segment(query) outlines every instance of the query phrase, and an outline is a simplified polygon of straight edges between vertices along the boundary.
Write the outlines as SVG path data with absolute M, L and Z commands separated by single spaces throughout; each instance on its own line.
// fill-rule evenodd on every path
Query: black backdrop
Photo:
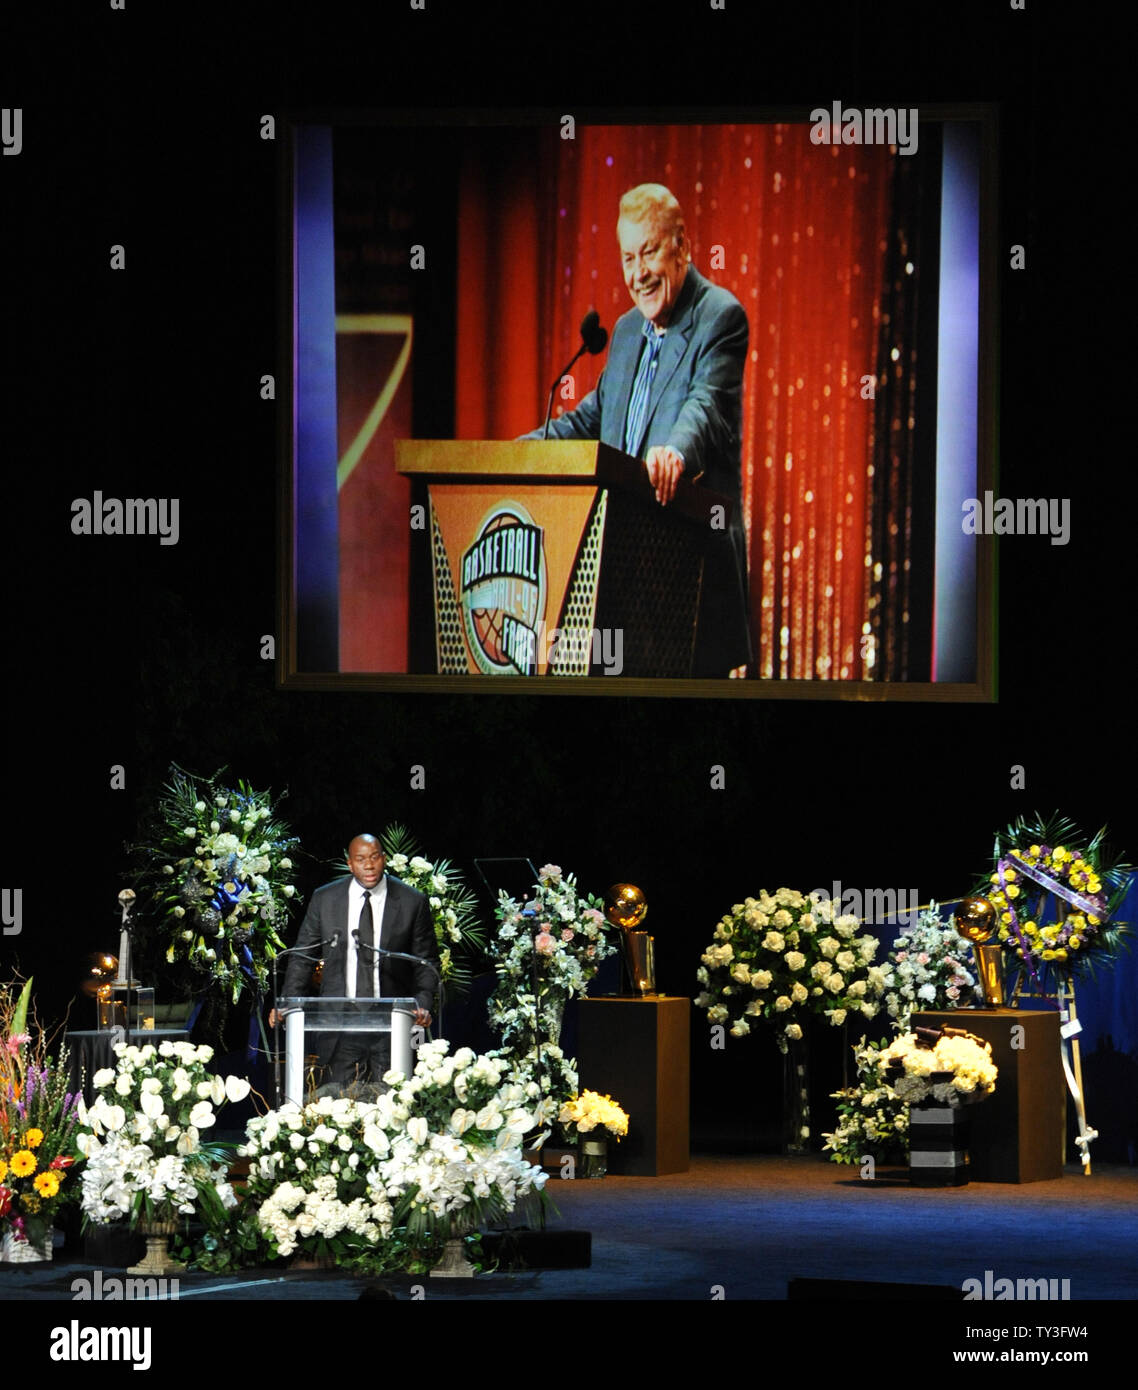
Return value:
M 371 7 L 371 17 L 301 5 L 146 11 L 74 6 L 59 16 L 6 18 L 4 101 L 23 106 L 23 153 L 0 161 L 3 231 L 6 695 L 3 886 L 23 888 L 23 934 L 2 939 L 2 964 L 36 972 L 42 1011 L 56 1017 L 72 998 L 87 950 L 113 940 L 125 842 L 172 760 L 205 774 L 224 764 L 258 786 L 289 787 L 288 813 L 309 852 L 306 891 L 353 832 L 401 819 L 435 855 L 522 855 L 560 862 L 592 890 L 622 878 L 645 888 L 665 991 L 693 994 L 697 958 L 719 913 L 760 886 L 897 885 L 948 898 L 964 890 L 989 853 L 992 829 L 1022 811 L 1060 809 L 1091 828 L 1109 820 L 1122 846 L 1137 849 L 1127 652 L 1132 626 L 1130 362 L 1113 349 L 1117 304 L 1104 190 L 1117 89 L 1094 78 L 1103 40 L 1058 17 L 981 3 L 934 9 L 840 4 L 778 19 L 747 5 L 574 6 L 571 16 L 506 4 L 429 4 L 422 14 L 399 2 Z M 999 703 L 973 706 L 304 693 L 277 691 L 260 639 L 276 630 L 276 495 L 285 408 L 259 399 L 260 375 L 278 370 L 279 216 L 274 149 L 258 139 L 261 114 L 440 104 L 548 106 L 552 118 L 593 105 L 825 103 L 859 105 L 983 98 L 1000 102 L 1000 495 L 1071 498 L 1071 543 L 1008 537 L 999 547 Z M 181 539 L 74 537 L 69 504 L 98 490 L 109 496 L 179 496 Z M 696 1111 L 708 1129 L 752 1074 L 774 1074 L 757 1038 L 722 1054 L 695 1054 Z M 1006 270 L 1011 243 L 1026 246 L 1026 270 Z M 127 270 L 108 269 L 111 244 L 126 246 Z M 411 765 L 426 766 L 426 790 L 410 789 Z M 711 765 L 725 768 L 726 788 L 711 790 Z M 111 766 L 122 764 L 126 789 L 111 789 Z M 1011 789 L 1014 764 L 1025 768 L 1026 789 Z M 725 1138 L 747 1141 L 743 1118 Z

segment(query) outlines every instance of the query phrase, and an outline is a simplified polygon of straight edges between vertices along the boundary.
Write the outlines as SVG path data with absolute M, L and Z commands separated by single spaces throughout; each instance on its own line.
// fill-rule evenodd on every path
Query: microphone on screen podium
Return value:
M 601 352 L 607 344 L 608 338 L 607 330 L 600 324 L 599 315 L 596 310 L 590 310 L 583 319 L 580 328 L 582 343 L 581 347 L 555 380 L 550 389 L 543 431 L 543 440 L 548 440 L 555 391 L 560 383 L 583 353 L 588 352 L 591 356 Z

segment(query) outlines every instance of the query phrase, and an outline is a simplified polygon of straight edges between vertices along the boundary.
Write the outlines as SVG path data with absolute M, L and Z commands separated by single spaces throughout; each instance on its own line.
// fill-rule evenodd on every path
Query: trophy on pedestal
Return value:
M 621 929 L 623 956 L 633 993 L 642 996 L 656 995 L 654 937 L 645 931 L 635 930 L 647 915 L 647 905 L 640 889 L 634 885 L 622 883 L 611 886 L 606 895 L 606 916 L 609 922 Z

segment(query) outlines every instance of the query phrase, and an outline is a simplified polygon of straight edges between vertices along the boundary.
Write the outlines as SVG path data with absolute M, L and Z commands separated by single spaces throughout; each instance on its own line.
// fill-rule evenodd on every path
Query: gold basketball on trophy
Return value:
M 954 912 L 954 921 L 959 934 L 977 944 L 986 942 L 996 929 L 997 925 L 996 910 L 986 898 L 971 897 L 963 899 Z
M 635 929 L 644 919 L 647 913 L 647 905 L 640 889 L 633 884 L 622 883 L 611 886 L 608 890 L 605 899 L 605 914 L 609 922 L 625 930 Z

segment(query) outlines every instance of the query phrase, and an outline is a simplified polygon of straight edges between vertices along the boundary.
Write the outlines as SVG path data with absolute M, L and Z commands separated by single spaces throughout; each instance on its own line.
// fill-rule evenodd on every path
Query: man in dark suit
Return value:
M 691 263 L 682 209 L 672 193 L 661 185 L 647 183 L 629 191 L 621 200 L 617 228 L 624 279 L 636 308 L 617 320 L 606 365 L 597 386 L 576 408 L 550 423 L 550 437 L 597 439 L 644 461 L 659 504 L 669 504 L 682 476 L 730 498 L 736 507 L 730 528 L 706 561 L 698 620 L 695 675 L 743 677 L 753 660 L 750 632 L 745 533 L 741 512 L 742 380 L 748 345 L 747 315 L 736 298 L 701 275 Z M 541 438 L 540 429 L 526 438 Z
M 418 1005 L 413 1019 L 418 1026 L 429 1027 L 437 978 L 437 942 L 426 896 L 384 873 L 385 855 L 375 836 L 366 833 L 351 840 L 346 861 L 352 875 L 315 890 L 297 939 L 297 953 L 289 956 L 283 991 L 284 997 L 303 994 L 313 967 L 312 957 L 324 959 L 320 992 L 325 996 L 350 998 L 414 996 Z M 319 1054 L 332 1082 L 342 1086 L 384 1069 L 377 1060 L 373 1065 L 367 1034 L 343 1034 L 324 1043 Z M 375 948 L 412 955 L 435 965 L 420 964 L 379 955 Z M 274 1027 L 280 1018 L 274 1008 L 269 1019 Z

